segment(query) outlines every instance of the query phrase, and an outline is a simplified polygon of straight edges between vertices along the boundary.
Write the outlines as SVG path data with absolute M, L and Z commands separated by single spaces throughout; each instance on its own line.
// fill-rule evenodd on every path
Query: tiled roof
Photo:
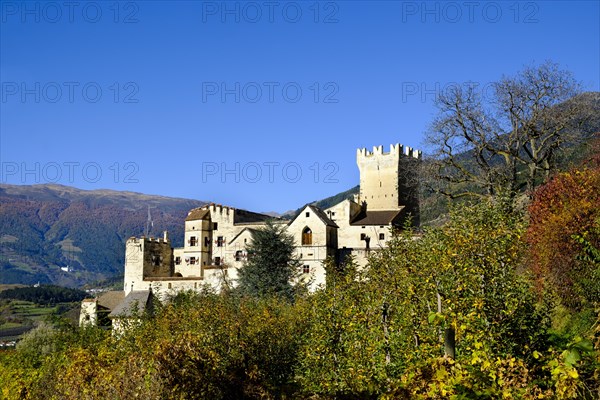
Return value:
M 232 210 L 234 214 L 234 224 L 244 224 L 263 223 L 269 220 L 277 220 L 278 218 L 268 215 L 230 207 L 211 204 L 212 205 L 196 208 L 191 210 L 186 218 L 186 221 L 190 221 L 204 219 L 208 216 L 210 216 L 211 208 L 213 206 L 222 207 L 222 209 Z
M 234 224 L 243 224 L 265 222 L 268 220 L 278 219 L 277 218 L 264 214 L 257 213 L 245 210 L 239 209 L 235 209 L 234 218 Z
M 381 210 L 363 211 L 358 214 L 351 223 L 351 225 L 397 225 L 401 224 L 403 217 L 403 209 L 398 210 Z
M 205 219 L 206 215 L 210 215 L 208 209 L 196 208 L 191 210 L 185 220 L 188 221 L 198 220 Z
M 97 300 L 97 304 L 110 310 L 114 310 L 125 298 L 124 291 L 108 291 L 99 296 Z
M 144 313 L 151 300 L 152 293 L 148 289 L 143 291 L 133 291 L 128 294 L 125 298 L 109 315 L 110 318 L 121 317 L 130 317 L 136 315 L 140 315 Z

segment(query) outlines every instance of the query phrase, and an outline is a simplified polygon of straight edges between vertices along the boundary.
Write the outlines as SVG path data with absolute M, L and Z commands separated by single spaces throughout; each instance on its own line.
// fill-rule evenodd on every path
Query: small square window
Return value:
M 310 266 L 308 265 L 303 265 L 303 273 L 306 274 L 310 273 Z
M 310 213 L 308 212 L 306 212 L 305 215 L 305 217 L 310 217 Z
M 191 265 L 195 265 L 196 263 L 196 257 L 190 257 L 190 263 Z
M 360 240 L 364 240 L 366 239 L 366 235 L 365 233 L 361 233 L 360 238 Z
M 218 236 L 217 239 L 217 247 L 223 247 L 224 240 L 223 236 Z
M 214 222 L 216 223 L 213 223 L 213 230 L 218 230 L 218 223 Z
M 175 263 L 176 265 L 180 265 L 181 263 L 181 257 L 176 257 L 175 259 Z
M 221 265 L 221 258 L 219 257 L 215 257 L 214 262 L 215 265 L 217 266 Z
M 385 240 L 385 235 L 384 233 L 380 233 L 379 236 L 379 240 Z

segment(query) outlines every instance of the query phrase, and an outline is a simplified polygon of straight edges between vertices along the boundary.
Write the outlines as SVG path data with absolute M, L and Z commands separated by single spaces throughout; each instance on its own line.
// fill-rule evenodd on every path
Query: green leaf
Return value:
M 566 350 L 563 354 L 566 365 L 567 364 L 572 366 L 576 364 L 581 358 L 579 351 L 576 349 L 572 349 L 570 350 Z

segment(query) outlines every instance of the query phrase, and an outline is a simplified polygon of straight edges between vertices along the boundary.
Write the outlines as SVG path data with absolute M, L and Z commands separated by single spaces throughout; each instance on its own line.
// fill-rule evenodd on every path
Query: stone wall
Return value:
M 173 259 L 173 251 L 169 240 L 146 238 L 144 241 L 144 250 L 143 254 L 144 260 L 144 278 L 153 277 L 166 277 L 173 276 L 174 272 Z

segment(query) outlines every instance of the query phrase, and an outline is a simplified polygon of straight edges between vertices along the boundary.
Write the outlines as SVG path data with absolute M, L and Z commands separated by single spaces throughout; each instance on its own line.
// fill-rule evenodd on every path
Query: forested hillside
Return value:
M 65 286 L 75 286 L 123 273 L 124 243 L 128 237 L 144 234 L 150 209 L 153 223 L 150 231 L 150 235 L 159 236 L 165 230 L 169 231 L 174 246 L 181 246 L 183 239 L 183 221 L 189 210 L 204 203 L 199 201 L 106 190 L 86 191 L 59 185 L 42 185 L 24 186 L 0 185 L 0 283 L 52 283 Z

